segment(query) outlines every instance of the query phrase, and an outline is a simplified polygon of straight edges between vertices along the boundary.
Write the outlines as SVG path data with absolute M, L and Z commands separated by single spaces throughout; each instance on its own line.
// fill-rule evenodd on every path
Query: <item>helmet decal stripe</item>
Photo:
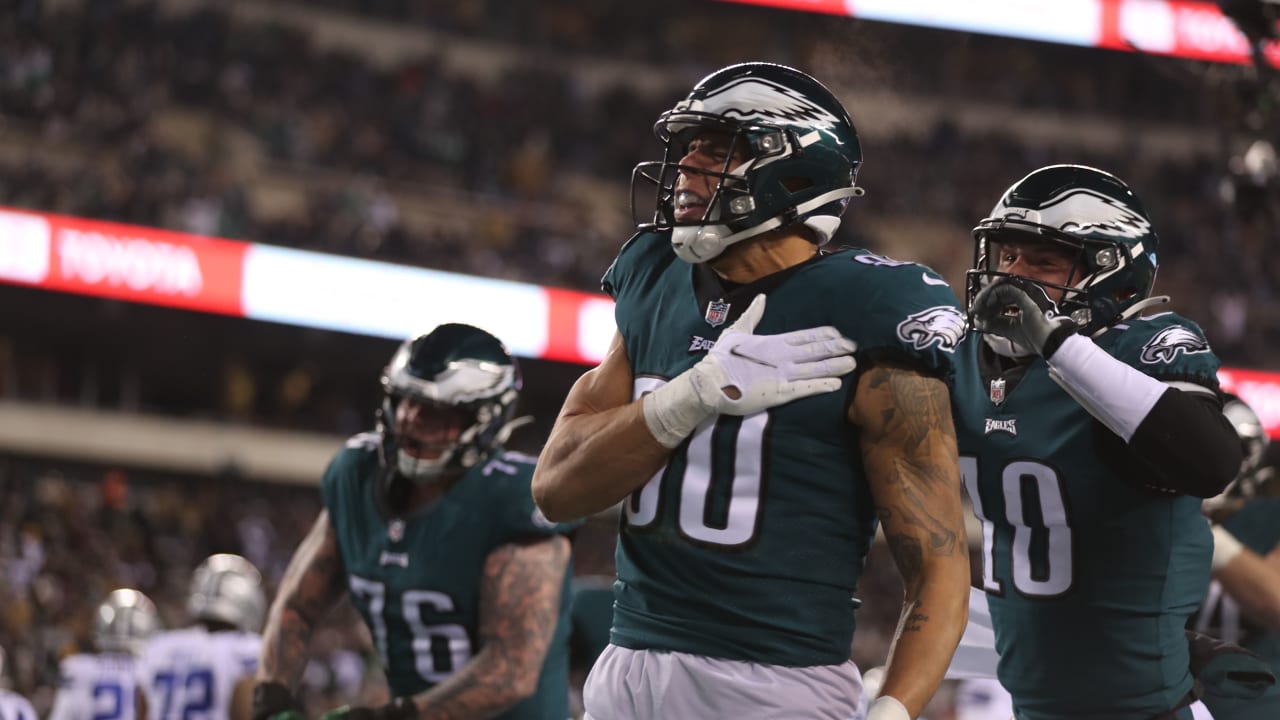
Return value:
M 1143 237 L 1152 231 L 1150 222 L 1132 209 L 1113 199 L 1087 188 L 1073 188 L 1047 200 L 1039 209 L 1040 222 L 1074 234 L 1132 238 Z
M 780 122 L 822 128 L 832 128 L 841 121 L 829 111 L 814 103 L 792 89 L 759 77 L 745 77 L 715 89 L 699 102 L 699 108 L 677 106 L 676 112 L 686 109 L 695 109 L 742 121 L 758 121 L 766 124 Z

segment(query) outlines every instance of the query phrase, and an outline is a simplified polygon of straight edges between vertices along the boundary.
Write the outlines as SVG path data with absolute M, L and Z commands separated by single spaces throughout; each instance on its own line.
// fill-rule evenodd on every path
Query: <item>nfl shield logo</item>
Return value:
M 989 395 L 991 402 L 998 405 L 1004 401 L 1006 392 L 1005 381 L 1003 378 L 997 378 L 990 381 L 989 391 Z
M 405 525 L 404 521 L 400 519 L 395 519 L 388 525 L 388 537 L 391 542 L 398 542 L 402 540 L 404 535 Z
M 722 298 L 715 301 L 711 301 L 708 305 L 705 316 L 705 321 L 714 327 L 724 324 L 727 318 L 731 305 L 732 304 L 724 302 Z

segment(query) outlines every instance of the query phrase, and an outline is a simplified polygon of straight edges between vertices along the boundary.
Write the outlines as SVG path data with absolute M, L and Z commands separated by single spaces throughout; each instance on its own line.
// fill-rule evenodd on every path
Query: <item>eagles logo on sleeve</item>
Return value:
M 1154 335 L 1142 348 L 1141 361 L 1148 364 L 1167 363 L 1173 362 L 1179 352 L 1190 354 L 1209 352 L 1210 348 L 1208 342 L 1202 337 L 1185 327 L 1175 325 L 1164 328 Z
M 944 352 L 953 353 L 964 336 L 965 330 L 965 318 L 956 307 L 942 305 L 932 307 L 910 315 L 897 326 L 897 335 L 904 343 L 908 343 L 916 350 L 924 350 L 935 344 Z

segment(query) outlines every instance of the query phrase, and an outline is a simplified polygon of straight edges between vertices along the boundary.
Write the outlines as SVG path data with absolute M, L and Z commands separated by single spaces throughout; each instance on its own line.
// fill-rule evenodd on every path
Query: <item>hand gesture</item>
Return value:
M 971 312 L 976 329 L 1008 339 L 1016 347 L 1029 348 L 1047 360 L 1068 335 L 1079 329 L 1069 318 L 1056 314 L 1056 308 L 1040 285 L 1019 277 L 1006 277 L 992 282 L 979 292 L 974 301 Z

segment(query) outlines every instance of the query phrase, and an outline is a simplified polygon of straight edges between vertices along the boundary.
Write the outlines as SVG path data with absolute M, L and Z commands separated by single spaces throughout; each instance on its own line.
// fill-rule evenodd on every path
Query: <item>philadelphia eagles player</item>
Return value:
M 1234 477 L 1242 456 L 1236 434 L 1221 412 L 1217 359 L 1197 325 L 1173 313 L 1140 317 L 1141 310 L 1168 299 L 1150 297 L 1157 266 L 1157 238 L 1148 215 L 1132 191 L 1112 174 L 1079 165 L 1054 165 L 1034 171 L 1008 189 L 988 217 L 975 228 L 975 264 L 968 277 L 967 304 L 974 329 L 959 351 L 954 406 L 964 482 L 984 529 L 984 588 L 987 593 L 999 656 L 999 680 L 1012 693 L 1017 720 L 1190 718 L 1193 682 L 1184 627 L 1208 586 L 1213 539 L 1200 511 L 1200 498 L 1215 496 Z
M 303 671 L 312 630 L 332 606 L 347 593 L 371 630 L 394 700 L 378 708 L 341 708 L 328 718 L 564 720 L 568 715 L 568 588 L 570 562 L 569 527 L 549 522 L 538 512 L 530 493 L 533 459 L 501 449 L 510 432 L 521 383 L 518 366 L 499 340 L 480 328 L 447 323 L 402 344 L 381 376 L 384 394 L 376 432 L 355 436 L 333 459 L 321 480 L 325 508 L 296 552 L 271 609 L 260 662 L 253 717 L 260 720 L 294 708 L 291 690 Z
M 915 718 L 935 692 L 965 623 L 968 571 L 948 385 L 964 322 L 949 287 L 929 269 L 860 251 L 822 253 L 856 187 L 861 151 L 851 118 L 830 91 L 802 71 L 755 61 L 723 68 L 704 79 L 654 126 L 666 159 L 637 166 L 633 188 L 651 180 L 657 190 L 656 213 L 624 247 L 603 280 L 615 300 L 618 331 L 604 361 L 571 389 L 535 473 L 533 492 L 548 518 L 579 518 L 624 502 L 611 642 L 594 665 L 583 694 L 587 717 L 599 720 L 633 718 L 861 718 L 865 703 L 858 671 L 850 659 L 857 583 L 879 518 L 904 580 L 906 601 L 881 693 L 866 716 L 874 720 Z
M 1215 542 L 1212 579 L 1202 607 L 1191 627 L 1228 642 L 1237 643 L 1261 656 L 1280 677 L 1280 498 L 1273 495 L 1274 468 L 1264 465 L 1264 452 L 1269 440 L 1262 423 L 1251 407 L 1238 397 L 1227 394 L 1224 412 L 1240 436 L 1244 458 L 1239 474 L 1223 494 L 1204 502 L 1204 510 L 1214 523 L 1212 527 Z M 1210 690 L 1203 699 L 1215 720 L 1245 720 L 1280 717 L 1280 686 L 1273 685 L 1258 698 L 1229 697 Z

